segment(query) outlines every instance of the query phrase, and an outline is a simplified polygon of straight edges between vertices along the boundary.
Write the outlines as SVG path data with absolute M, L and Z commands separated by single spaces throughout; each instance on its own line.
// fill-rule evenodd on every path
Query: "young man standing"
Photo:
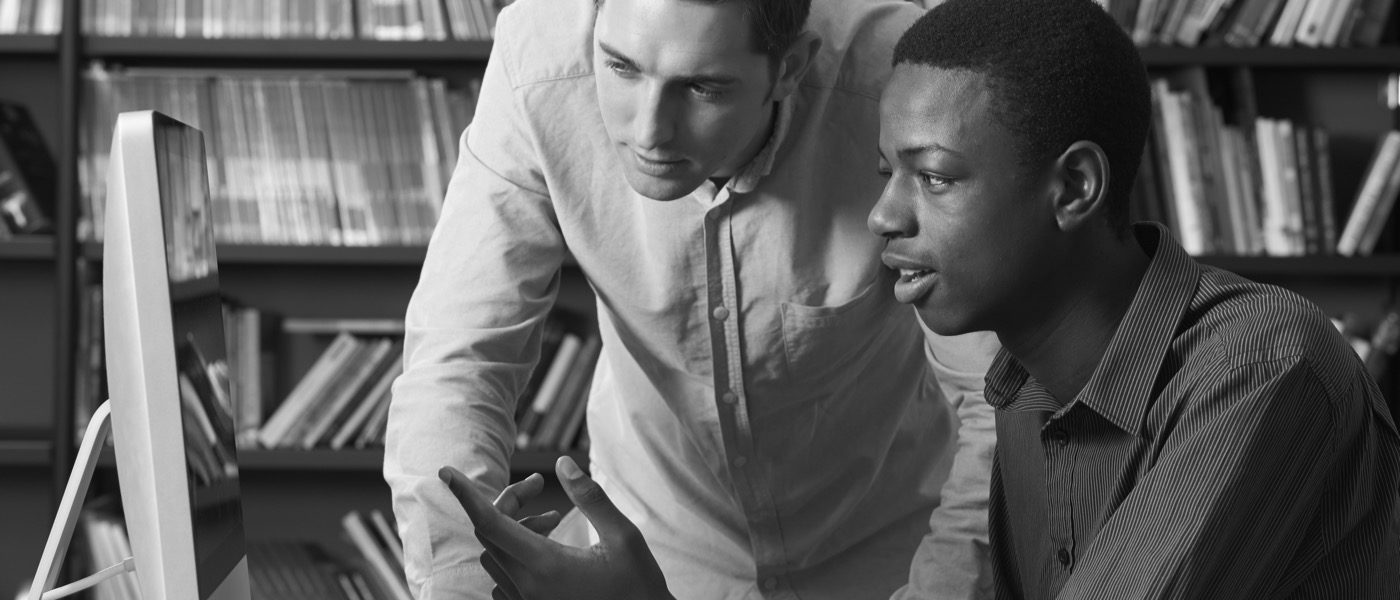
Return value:
M 990 521 L 997 599 L 1390 599 L 1400 593 L 1396 509 L 1400 472 L 1400 441 L 1381 395 L 1357 357 L 1318 309 L 1295 294 L 1195 263 L 1159 224 L 1128 225 L 1127 200 L 1150 123 L 1150 98 L 1144 68 L 1128 36 L 1092 0 L 947 0 L 916 23 L 895 46 L 895 68 L 881 102 L 880 150 L 886 190 L 869 216 L 870 229 L 885 238 L 884 263 L 901 274 L 893 293 L 916 308 L 923 324 L 942 334 L 992 330 L 1005 345 L 987 376 L 986 398 L 998 410 Z M 645 541 L 598 487 L 563 458 L 558 469 L 566 489 L 604 538 L 587 552 L 557 547 L 509 519 L 539 479 L 509 489 L 494 508 L 449 471 L 443 475 L 488 544 L 487 561 L 506 598 L 666 598 L 666 583 L 648 562 Z
M 1149 87 L 1138 53 L 1125 33 L 1091 0 L 949 0 L 918 21 L 896 46 L 894 71 L 882 101 L 880 150 L 889 181 L 870 218 L 871 229 L 888 240 L 883 261 L 905 274 L 894 293 L 939 334 L 994 330 L 1004 347 L 987 375 L 986 400 L 998 409 L 990 529 L 999 598 L 1308 598 L 1395 598 L 1400 570 L 1394 524 L 1400 477 L 1400 445 L 1383 397 L 1357 357 L 1316 307 L 1293 293 L 1195 263 L 1160 224 L 1127 225 L 1127 201 L 1151 119 Z
M 461 469 L 477 492 L 493 494 L 507 482 L 515 400 L 538 357 L 541 324 L 554 301 L 566 246 L 596 292 L 603 347 L 587 408 L 592 472 L 644 535 L 677 595 L 696 598 L 887 598 L 900 586 L 966 598 L 984 581 L 986 493 L 992 447 L 991 411 L 981 399 L 982 378 L 996 346 L 979 338 L 926 338 L 891 294 L 892 274 L 879 263 L 880 240 L 869 235 L 864 222 L 883 182 L 874 170 L 879 92 L 889 72 L 892 43 L 923 11 L 913 3 L 888 0 L 820 0 L 810 9 L 804 0 L 519 0 L 501 13 L 473 124 L 463 138 L 458 165 L 407 316 L 405 372 L 394 388 L 384 472 L 392 488 L 412 589 L 420 598 L 486 597 L 491 589 L 470 524 L 435 474 L 443 464 Z M 579 531 L 583 519 L 565 519 L 557 536 Z

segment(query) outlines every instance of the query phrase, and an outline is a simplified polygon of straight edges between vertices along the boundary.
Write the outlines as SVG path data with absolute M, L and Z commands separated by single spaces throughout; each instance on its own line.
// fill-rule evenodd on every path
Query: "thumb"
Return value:
M 592 479 L 582 471 L 571 457 L 561 456 L 556 463 L 556 473 L 566 493 L 572 502 L 590 522 L 598 533 L 601 540 L 608 545 L 623 544 L 629 543 L 631 538 L 637 534 L 636 526 L 619 511 L 601 487 Z

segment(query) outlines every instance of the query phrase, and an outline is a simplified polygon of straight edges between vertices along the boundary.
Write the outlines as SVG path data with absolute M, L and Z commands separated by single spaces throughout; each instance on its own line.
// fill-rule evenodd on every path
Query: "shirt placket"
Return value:
M 706 212 L 705 232 L 707 245 L 708 317 L 714 367 L 715 401 L 730 474 L 750 531 L 750 542 L 757 568 L 757 582 L 767 598 L 787 597 L 783 590 L 790 589 L 781 566 L 784 562 L 774 505 L 764 479 L 760 457 L 755 456 L 752 431 L 745 393 L 737 275 L 732 224 L 732 202 L 728 201 L 729 190 L 720 190 L 714 207 Z
M 1073 528 L 1073 488 L 1075 464 L 1077 449 L 1072 442 L 1071 433 L 1062 415 L 1051 419 L 1041 429 L 1041 441 L 1045 455 L 1048 509 L 1049 551 L 1052 555 L 1048 557 L 1055 589 L 1063 585 L 1073 570 L 1076 555 Z

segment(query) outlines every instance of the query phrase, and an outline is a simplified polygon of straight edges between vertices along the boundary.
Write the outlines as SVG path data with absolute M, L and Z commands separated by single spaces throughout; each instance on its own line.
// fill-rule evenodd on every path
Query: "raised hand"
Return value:
M 636 526 L 619 511 L 599 486 L 581 470 L 571 458 L 561 457 L 556 464 L 556 472 L 572 502 L 592 524 L 600 539 L 599 543 L 587 548 L 569 547 L 549 539 L 543 535 L 559 523 L 559 514 L 552 512 L 517 520 L 523 501 L 539 493 L 544 481 L 537 474 L 507 488 L 493 505 L 482 496 L 458 470 L 445 466 L 438 473 L 466 511 L 485 550 L 481 558 L 482 565 L 497 585 L 492 598 L 508 600 L 659 600 L 672 599 L 660 569 Z

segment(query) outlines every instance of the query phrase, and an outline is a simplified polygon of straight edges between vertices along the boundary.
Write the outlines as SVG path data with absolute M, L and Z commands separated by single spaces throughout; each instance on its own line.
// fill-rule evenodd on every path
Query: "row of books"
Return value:
M 1338 47 L 1373 47 L 1379 44 L 1385 32 L 1395 0 L 1097 0 L 1140 45 L 1226 45 L 1239 47 L 1272 46 Z
M 360 588 L 354 590 L 346 589 L 346 600 L 412 600 L 406 581 L 402 543 L 390 521 L 377 508 L 367 512 L 351 511 L 342 517 L 342 531 L 355 547 L 357 555 L 354 562 L 366 566 L 361 569 L 375 585 L 373 591 Z M 298 598 L 307 598 L 312 596 L 302 595 Z
M 114 37 L 235 38 L 271 38 L 414 40 L 482 40 L 491 38 L 497 16 L 508 0 L 84 0 L 82 16 L 88 33 Z M 0 10 L 9 2 L 32 3 L 38 0 L 0 0 Z
M 382 445 L 390 401 L 390 386 L 402 371 L 402 341 L 396 338 L 361 336 L 341 331 L 263 424 L 257 427 L 255 440 L 259 446 L 267 448 L 301 448 L 328 447 L 334 449 Z
M 465 90 L 450 89 L 444 79 L 421 77 L 407 71 L 301 72 L 257 72 L 112 68 L 96 62 L 84 73 L 79 175 L 85 201 L 80 205 L 79 235 L 82 240 L 102 240 L 106 175 L 115 116 L 121 111 L 155 109 L 203 130 L 217 240 L 247 244 L 341 245 L 423 245 L 431 234 L 456 157 L 458 137 L 473 115 L 478 81 Z
M 402 340 L 381 332 L 403 329 L 401 321 L 392 326 L 373 321 L 346 322 L 345 329 L 375 329 L 382 334 L 358 334 L 340 330 L 264 422 L 258 422 L 261 399 L 254 393 L 242 393 L 251 383 L 234 385 L 239 420 L 239 439 L 244 447 L 307 449 L 322 447 L 334 448 L 382 446 L 392 383 L 402 372 Z M 586 448 L 586 402 L 594 367 L 601 352 L 601 339 L 596 332 L 582 333 L 568 329 L 571 319 L 556 314 L 546 321 L 540 358 L 516 406 L 517 450 L 563 451 Z M 250 337 L 265 328 L 254 325 L 235 326 L 230 355 L 237 357 L 231 368 L 232 380 L 246 382 L 260 377 L 246 373 L 244 365 L 263 343 Z M 287 320 L 285 330 L 296 329 L 297 320 Z M 334 323 L 316 327 L 320 331 L 334 330 Z
M 1342 207 L 1334 197 L 1330 135 L 1322 129 L 1282 119 L 1252 116 L 1252 108 L 1231 111 L 1236 123 L 1227 125 L 1225 112 L 1213 102 L 1199 73 L 1187 73 L 1179 83 L 1153 79 L 1154 128 L 1134 187 L 1134 217 L 1166 222 L 1191 254 L 1274 255 L 1280 256 L 1328 254 L 1367 255 L 1375 251 L 1398 189 L 1384 184 L 1400 175 L 1400 162 L 1374 159 L 1344 221 L 1337 221 Z M 1391 156 L 1378 151 L 1378 158 Z
M 335 552 L 313 542 L 277 541 L 249 542 L 246 547 L 252 597 L 261 600 L 409 600 L 401 543 L 390 520 L 379 509 L 348 512 L 341 520 L 342 534 L 348 543 L 350 552 Z M 129 536 L 120 516 L 101 497 L 97 507 L 84 510 L 79 520 L 85 548 L 84 556 L 94 571 L 121 562 L 132 554 Z M 99 583 L 91 590 L 95 600 L 136 600 L 140 598 L 136 572 L 127 571 Z M 28 597 L 26 589 L 21 597 Z
M 57 34 L 61 28 L 63 0 L 0 0 L 0 35 L 11 34 Z
M 586 408 L 595 366 L 601 354 L 602 340 L 596 331 L 571 329 L 565 319 L 553 318 L 546 321 L 540 359 L 517 404 L 515 417 L 517 434 L 515 446 L 517 450 L 550 451 L 586 450 L 588 446 L 586 426 Z
M 0 100 L 0 242 L 21 235 L 48 233 L 52 231 L 53 198 L 56 191 L 57 175 L 55 162 L 30 113 L 23 105 Z
M 252 597 L 261 600 L 410 600 L 404 568 L 402 544 L 391 521 L 378 508 L 368 511 L 352 511 L 341 518 L 341 533 L 350 548 L 348 553 L 337 553 L 312 542 L 253 542 L 248 545 Z

